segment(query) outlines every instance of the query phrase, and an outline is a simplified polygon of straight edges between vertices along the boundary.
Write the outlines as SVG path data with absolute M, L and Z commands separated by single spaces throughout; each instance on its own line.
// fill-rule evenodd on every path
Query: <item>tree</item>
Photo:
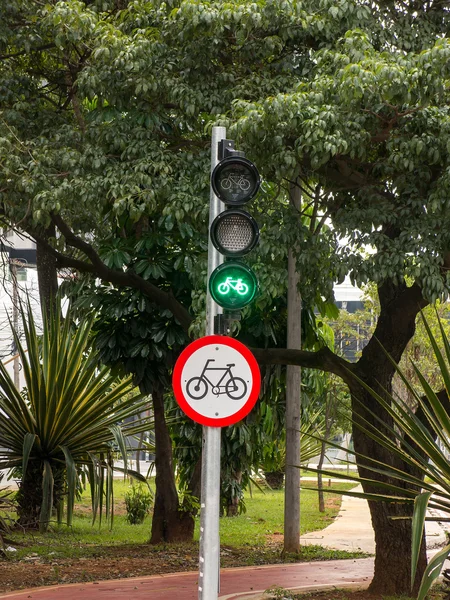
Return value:
M 169 311 L 159 311 L 137 289 L 131 292 L 106 286 L 100 286 L 84 281 L 82 294 L 78 284 L 66 286 L 68 292 L 76 298 L 75 303 L 81 313 L 96 311 L 97 317 L 94 324 L 94 345 L 98 350 L 100 359 L 119 373 L 132 376 L 141 393 L 151 397 L 154 419 L 156 483 L 156 489 L 151 532 L 151 543 L 174 542 L 191 540 L 194 532 L 194 516 L 189 503 L 180 501 L 176 486 L 169 427 L 166 421 L 164 397 L 171 385 L 171 370 L 180 351 L 186 344 L 188 337 Z M 182 273 L 175 272 L 171 282 L 180 297 L 187 280 Z M 140 241 L 153 241 L 153 258 L 157 252 L 156 237 L 143 236 Z M 143 261 L 147 268 L 158 267 L 139 254 L 136 259 Z M 196 482 L 194 477 L 188 486 L 189 490 L 195 488 Z M 144 242 L 143 249 L 147 249 Z
M 286 275 L 271 267 L 289 243 L 298 244 L 303 300 L 310 305 L 318 292 L 330 300 L 333 283 L 348 273 L 360 284 L 370 280 L 377 284 L 381 310 L 375 331 L 357 363 L 350 364 L 325 347 L 315 352 L 255 349 L 261 363 L 295 364 L 335 372 L 351 387 L 354 414 L 364 417 L 366 409 L 373 410 L 373 401 L 352 375 L 389 391 L 395 370 L 380 349 L 377 338 L 398 362 L 413 333 L 418 310 L 448 292 L 448 109 L 446 104 L 449 45 L 445 37 L 449 17 L 447 5 L 437 0 L 426 3 L 352 0 L 292 3 L 284 2 L 211 2 L 131 3 L 121 10 L 112 2 L 107 7 L 70 1 L 36 7 L 18 0 L 10 2 L 2 25 L 1 83 L 7 94 L 2 102 L 0 198 L 5 219 L 26 228 L 55 258 L 59 267 L 73 268 L 118 285 L 139 290 L 163 310 L 170 310 L 185 331 L 198 331 L 204 282 L 201 264 L 190 265 L 189 274 L 197 290 L 191 302 L 180 301 L 155 278 L 144 279 L 126 255 L 112 266 L 102 259 L 104 247 L 120 258 L 120 239 L 108 237 L 122 218 L 137 222 L 144 215 L 160 215 L 159 227 L 202 231 L 206 203 L 208 127 L 222 115 L 221 121 L 263 171 L 266 179 L 280 185 L 299 173 L 306 207 L 312 208 L 309 225 L 299 228 L 284 205 L 263 194 L 260 207 L 265 238 L 274 242 L 261 246 L 259 275 L 265 295 L 277 295 Z M 404 516 L 402 507 L 371 504 L 377 547 L 373 591 L 392 594 L 408 591 L 411 530 L 407 520 L 391 520 L 390 516 Z M 384 450 L 355 429 L 355 445 L 361 453 L 384 458 Z M 57 227 L 58 238 L 50 243 L 41 232 L 52 223 Z M 419 574 L 425 567 L 425 553 L 419 561 Z
M 412 525 L 411 587 L 413 587 L 421 548 L 424 544 L 424 520 L 441 520 L 442 517 L 427 517 L 427 505 L 445 512 L 449 511 L 449 437 L 450 431 L 449 402 L 448 393 L 434 393 L 430 381 L 412 359 L 411 365 L 415 375 L 415 383 L 411 382 L 403 370 L 396 365 L 396 371 L 408 392 L 408 400 L 404 400 L 396 394 L 382 396 L 367 386 L 367 390 L 392 418 L 392 425 L 388 428 L 377 418 L 372 422 L 359 420 L 355 427 L 363 427 L 368 437 L 378 443 L 390 453 L 399 456 L 404 464 L 414 465 L 414 472 L 403 469 L 393 469 L 392 465 L 367 457 L 368 477 L 372 477 L 371 472 L 375 471 L 385 473 L 385 490 L 369 496 L 372 501 L 398 502 L 399 498 L 404 502 L 414 506 Z M 450 346 L 447 334 L 440 319 L 437 320 L 438 334 L 434 334 L 427 320 L 423 316 L 423 323 L 428 341 L 432 348 L 440 378 L 448 384 L 450 380 Z M 439 575 L 445 561 L 450 553 L 450 543 L 434 555 L 423 575 L 417 595 L 418 600 L 424 600 L 433 583 Z M 349 492 L 356 496 L 368 497 L 365 493 Z M 414 407 L 407 401 L 412 398 L 414 399 Z
M 447 202 L 448 114 L 444 90 L 449 44 L 441 39 L 429 49 L 404 55 L 403 51 L 379 52 L 376 37 L 357 30 L 348 32 L 333 51 L 326 49 L 319 53 L 315 79 L 289 94 L 279 95 L 260 103 L 239 103 L 235 117 L 241 115 L 234 131 L 256 148 L 256 137 L 267 136 L 273 143 L 257 147 L 265 152 L 268 177 L 287 172 L 286 165 L 302 166 L 305 186 L 316 180 L 324 191 L 320 199 L 310 195 L 318 216 L 310 221 L 313 232 L 325 217 L 333 222 L 333 234 L 347 240 L 329 259 L 337 279 L 348 270 L 353 280 L 360 284 L 370 280 L 377 284 L 381 312 L 375 330 L 357 363 L 351 364 L 324 348 L 316 354 L 286 353 L 265 353 L 264 360 L 291 361 L 333 372 L 343 378 L 352 392 L 354 416 L 370 420 L 374 414 L 389 423 L 390 419 L 358 382 L 363 381 L 379 390 L 390 392 L 395 371 L 394 365 L 380 349 L 380 343 L 397 363 L 414 333 L 416 317 L 420 309 L 448 293 L 447 260 L 449 211 Z M 410 515 L 407 506 L 370 502 L 377 549 L 374 578 L 370 590 L 382 593 L 403 593 L 408 589 L 410 573 L 406 560 L 411 544 L 411 529 L 409 520 L 390 518 Z M 355 448 L 360 456 L 373 456 L 396 465 L 400 458 L 387 456 L 385 451 L 356 427 L 354 433 Z M 304 259 L 301 265 L 303 284 L 315 263 L 305 243 Z M 422 573 L 426 563 L 425 550 L 420 555 L 418 573 Z M 364 486 L 367 492 L 379 490 L 373 482 Z M 365 474 L 364 459 L 359 458 L 360 473 Z M 399 465 L 410 470 L 412 465 Z

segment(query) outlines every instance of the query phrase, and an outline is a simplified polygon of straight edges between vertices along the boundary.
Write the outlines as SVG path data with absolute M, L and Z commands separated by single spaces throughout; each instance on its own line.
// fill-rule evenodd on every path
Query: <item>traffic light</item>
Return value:
M 253 217 L 240 207 L 256 196 L 260 186 L 260 176 L 254 164 L 243 156 L 242 152 L 234 151 L 232 140 L 221 140 L 222 159 L 212 171 L 211 184 L 215 195 L 228 207 L 213 220 L 210 231 L 211 240 L 215 248 L 226 257 L 225 262 L 215 269 L 209 278 L 209 291 L 214 301 L 224 309 L 235 310 L 245 307 L 254 299 L 258 289 L 257 279 L 252 270 L 239 259 L 249 253 L 259 241 L 259 228 Z

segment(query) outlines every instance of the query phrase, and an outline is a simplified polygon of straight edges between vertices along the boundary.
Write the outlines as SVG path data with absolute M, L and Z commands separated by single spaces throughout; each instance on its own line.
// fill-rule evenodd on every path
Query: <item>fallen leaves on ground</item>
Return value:
M 0 592 L 7 592 L 12 590 L 63 583 L 72 583 L 153 575 L 187 571 L 194 571 L 198 569 L 198 543 L 177 545 L 153 546 L 147 544 L 135 545 L 101 546 L 89 549 L 89 557 L 59 558 L 54 556 L 42 557 L 32 553 L 22 560 L 0 560 Z M 248 547 L 240 548 L 221 546 L 221 564 L 222 568 L 253 565 L 274 564 L 298 560 L 302 560 L 302 556 L 281 558 L 282 544 L 271 541 L 263 547 Z M 303 560 L 314 560 L 311 547 L 306 547 Z

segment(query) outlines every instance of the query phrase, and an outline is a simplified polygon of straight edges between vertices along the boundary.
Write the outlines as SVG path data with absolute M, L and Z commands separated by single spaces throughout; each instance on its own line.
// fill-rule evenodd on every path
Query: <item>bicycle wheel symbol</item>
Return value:
M 246 395 L 247 391 L 247 384 L 242 378 L 238 377 L 230 378 L 226 384 L 226 393 L 231 399 L 236 400 L 240 400 Z
M 203 378 L 199 377 L 193 377 L 187 382 L 186 387 L 186 393 L 194 400 L 199 400 L 203 399 L 206 395 L 208 390 L 208 384 Z
M 247 384 L 241 377 L 232 377 L 226 382 L 225 386 L 219 387 L 217 389 L 216 395 L 223 394 L 227 395 L 231 400 L 241 400 L 247 393 Z M 189 397 L 194 400 L 200 400 L 204 398 L 208 391 L 208 383 L 203 377 L 193 377 L 186 383 L 186 392 Z

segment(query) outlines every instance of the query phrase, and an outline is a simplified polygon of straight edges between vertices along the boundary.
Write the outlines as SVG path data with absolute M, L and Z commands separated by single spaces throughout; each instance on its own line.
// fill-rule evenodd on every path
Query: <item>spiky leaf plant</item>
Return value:
M 325 426 L 324 417 L 324 411 L 321 409 L 311 414 L 306 410 L 302 416 L 300 431 L 300 462 L 301 466 L 307 466 L 310 461 L 319 454 L 322 443 L 320 436 L 324 435 Z M 284 436 L 282 438 L 266 445 L 263 450 L 263 454 L 262 469 L 266 472 L 279 472 L 284 473 L 286 465 L 286 450 Z
M 69 313 L 63 321 L 59 309 L 44 316 L 42 335 L 38 335 L 30 305 L 21 309 L 25 342 L 23 346 L 14 330 L 15 343 L 22 363 L 25 387 L 21 392 L 17 390 L 4 366 L 0 362 L 0 469 L 13 469 L 20 475 L 21 481 L 17 496 L 19 520 L 25 526 L 38 526 L 42 532 L 47 530 L 53 511 L 57 509 L 58 521 L 62 520 L 63 497 L 67 497 L 66 523 L 71 524 L 76 493 L 83 473 L 87 474 L 91 487 L 94 519 L 99 512 L 101 517 L 104 503 L 112 524 L 113 491 L 112 482 L 114 448 L 118 449 L 126 461 L 126 436 L 150 428 L 150 423 L 133 419 L 148 409 L 147 400 L 134 392 L 129 378 L 121 380 L 111 374 L 109 369 L 100 365 L 90 343 L 90 334 L 93 318 L 83 320 L 74 327 Z
M 11 532 L 10 526 L 12 520 L 7 511 L 13 512 L 16 509 L 14 503 L 11 497 L 12 491 L 7 488 L 2 488 L 2 482 L 4 474 L 0 472 L 0 556 L 6 554 L 5 544 L 3 536 Z
M 392 426 L 388 425 L 373 413 L 370 413 L 375 425 L 359 416 L 353 424 L 363 430 L 366 434 L 399 459 L 399 464 L 410 465 L 409 473 L 395 467 L 375 460 L 369 456 L 358 455 L 359 461 L 364 464 L 364 468 L 376 475 L 382 473 L 388 480 L 383 484 L 375 477 L 357 477 L 358 481 L 385 487 L 385 494 L 371 494 L 351 492 L 345 494 L 376 500 L 414 504 L 412 523 L 411 589 L 414 584 L 426 520 L 443 520 L 442 516 L 434 518 L 426 516 L 428 507 L 450 514 L 450 396 L 450 343 L 440 322 L 440 344 L 433 334 L 425 318 L 422 316 L 442 378 L 443 390 L 435 392 L 414 362 L 413 368 L 419 382 L 418 387 L 412 384 L 397 365 L 392 361 L 398 373 L 416 406 L 412 407 L 397 396 L 385 393 L 381 395 L 359 380 L 360 384 L 379 402 L 392 419 Z M 433 583 L 439 575 L 444 562 L 450 554 L 450 543 L 431 558 L 422 578 L 417 600 L 424 600 Z M 348 476 L 332 472 L 333 476 L 355 480 L 354 476 Z M 332 474 L 323 469 L 322 473 Z

